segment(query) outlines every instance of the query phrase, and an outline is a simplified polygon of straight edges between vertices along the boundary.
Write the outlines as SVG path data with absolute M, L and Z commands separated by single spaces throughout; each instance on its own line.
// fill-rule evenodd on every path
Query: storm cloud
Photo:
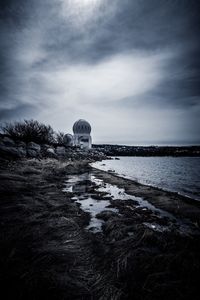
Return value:
M 91 123 L 94 142 L 99 143 L 144 144 L 199 144 L 200 82 L 200 57 L 199 53 L 200 19 L 199 15 L 200 7 L 200 2 L 193 0 L 135 0 L 110 0 L 27 0 L 15 1 L 1 1 L 0 8 L 0 33 L 1 37 L 0 58 L 0 85 L 1 89 L 0 102 L 0 118 L 1 122 L 33 118 L 52 125 L 56 130 L 70 132 L 74 121 L 82 117 Z

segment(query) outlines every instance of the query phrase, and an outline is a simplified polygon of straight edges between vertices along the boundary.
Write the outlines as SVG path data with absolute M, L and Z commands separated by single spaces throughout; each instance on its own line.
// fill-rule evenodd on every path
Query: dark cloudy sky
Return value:
M 196 0 L 17 0 L 0 0 L 0 12 L 0 118 L 1 122 L 28 119 L 33 118 L 53 126 L 55 130 L 70 132 L 74 121 L 82 117 L 91 123 L 94 143 L 156 144 L 200 144 L 199 131 L 200 105 L 200 1 Z

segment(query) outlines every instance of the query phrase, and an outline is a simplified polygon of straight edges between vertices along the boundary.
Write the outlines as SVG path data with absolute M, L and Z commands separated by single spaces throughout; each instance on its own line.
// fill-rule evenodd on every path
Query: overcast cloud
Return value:
M 72 125 L 78 118 L 83 118 L 91 122 L 93 142 L 98 143 L 143 144 L 195 144 L 200 143 L 199 133 L 200 99 L 200 55 L 199 51 L 200 21 L 200 2 L 195 0 L 90 0 L 5 0 L 0 3 L 0 91 L 0 122 L 33 118 L 51 125 L 56 130 L 71 132 Z

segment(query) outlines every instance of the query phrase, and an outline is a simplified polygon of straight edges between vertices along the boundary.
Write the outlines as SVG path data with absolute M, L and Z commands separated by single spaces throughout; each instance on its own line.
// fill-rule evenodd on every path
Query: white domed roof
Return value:
M 79 119 L 79 120 L 75 122 L 73 126 L 73 130 L 74 134 L 82 134 L 87 133 L 85 134 L 90 134 L 91 130 L 91 128 L 90 124 L 86 121 L 82 119 Z

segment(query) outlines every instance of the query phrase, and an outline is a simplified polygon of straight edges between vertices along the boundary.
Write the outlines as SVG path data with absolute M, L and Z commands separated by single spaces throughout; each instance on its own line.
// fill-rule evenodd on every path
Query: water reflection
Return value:
M 105 193 L 103 193 L 102 198 L 98 196 L 98 200 L 93 198 L 103 185 L 103 181 L 96 178 L 89 173 L 85 173 L 80 175 L 75 175 L 68 177 L 68 179 L 65 183 L 65 187 L 62 191 L 72 193 L 73 197 L 72 198 L 75 202 L 79 203 L 84 211 L 89 212 L 91 216 L 90 222 L 86 229 L 91 230 L 94 232 L 102 231 L 101 230 L 104 221 L 95 216 L 105 210 L 113 211 L 114 212 L 118 212 L 118 209 L 107 207 L 111 204 L 109 200 L 104 199 Z
M 91 186 L 91 175 L 88 171 L 88 173 L 86 173 L 78 175 L 74 175 L 70 176 L 66 182 L 65 181 L 66 187 L 62 190 L 65 192 L 70 192 L 76 194 L 81 194 L 88 193 Z

